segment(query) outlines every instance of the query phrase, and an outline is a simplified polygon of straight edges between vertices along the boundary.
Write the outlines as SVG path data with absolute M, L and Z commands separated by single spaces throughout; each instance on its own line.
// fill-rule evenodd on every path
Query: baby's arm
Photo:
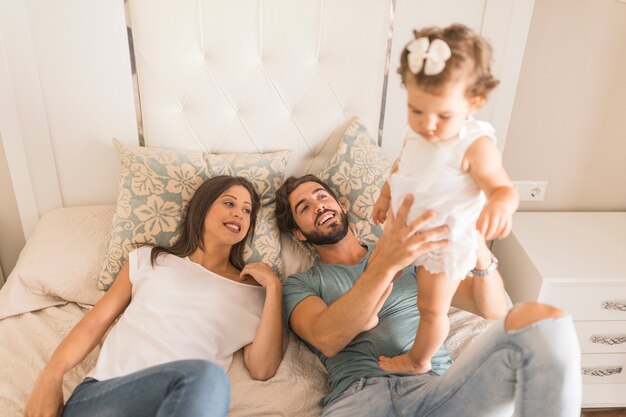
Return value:
M 381 189 L 380 195 L 373 208 L 372 219 L 375 225 L 384 223 L 386 219 L 387 213 L 390 207 L 391 193 L 390 189 L 389 180 L 387 179 Z M 398 164 L 399 160 L 396 160 L 392 166 L 390 175 L 398 171 Z
M 517 209 L 519 202 L 518 195 L 502 165 L 502 158 L 495 144 L 487 137 L 482 137 L 474 142 L 467 150 L 463 162 L 463 169 L 467 171 L 485 193 L 487 202 L 478 219 L 476 226 L 479 232 L 488 240 L 505 237 L 510 233 L 512 226 L 512 215 Z

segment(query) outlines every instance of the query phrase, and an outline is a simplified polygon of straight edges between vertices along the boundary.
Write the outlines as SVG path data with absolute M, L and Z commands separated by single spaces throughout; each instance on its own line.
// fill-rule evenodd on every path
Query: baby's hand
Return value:
M 497 202 L 488 202 L 483 209 L 477 221 L 476 226 L 477 229 L 486 240 L 501 239 L 505 237 L 510 233 L 512 226 L 512 214 L 507 210 L 506 206 Z
M 390 206 L 390 197 L 386 197 L 381 194 L 375 204 L 373 208 L 372 219 L 375 225 L 382 224 L 386 221 L 386 217 Z

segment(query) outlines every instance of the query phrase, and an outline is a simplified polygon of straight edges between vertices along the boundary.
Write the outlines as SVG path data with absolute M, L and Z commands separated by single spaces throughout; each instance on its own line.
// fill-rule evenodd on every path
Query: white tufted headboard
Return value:
M 215 152 L 263 152 L 290 148 L 292 152 L 287 169 L 288 176 L 317 171 L 335 150 L 337 140 L 350 119 L 359 116 L 372 135 L 376 138 L 380 121 L 385 61 L 391 13 L 391 0 L 347 0 L 335 1 L 313 0 L 169 0 L 128 0 L 127 19 L 132 28 L 145 145 Z

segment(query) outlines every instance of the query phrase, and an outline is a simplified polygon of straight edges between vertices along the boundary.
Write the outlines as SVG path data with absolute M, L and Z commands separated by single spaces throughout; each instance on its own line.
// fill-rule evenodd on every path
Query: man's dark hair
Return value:
M 313 182 L 320 184 L 336 201 L 339 201 L 334 191 L 329 186 L 316 176 L 311 174 L 308 174 L 301 177 L 288 177 L 277 191 L 276 194 L 276 207 L 275 211 L 278 225 L 281 231 L 291 233 L 298 228 L 293 217 L 289 201 L 290 194 L 299 186 L 304 183 Z

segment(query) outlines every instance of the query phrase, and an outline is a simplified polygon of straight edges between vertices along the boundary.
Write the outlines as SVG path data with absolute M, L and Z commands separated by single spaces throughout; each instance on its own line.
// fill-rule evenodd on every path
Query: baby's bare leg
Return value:
M 400 372 L 420 374 L 428 372 L 432 368 L 431 361 L 432 356 L 436 353 L 443 343 L 449 332 L 449 325 L 448 312 L 452 298 L 458 287 L 460 280 L 448 279 L 444 273 L 433 274 L 420 267 L 417 274 L 418 288 L 418 298 L 417 303 L 420 314 L 420 318 L 415 341 L 409 352 L 392 358 L 381 356 L 378 361 L 381 369 L 392 372 Z

